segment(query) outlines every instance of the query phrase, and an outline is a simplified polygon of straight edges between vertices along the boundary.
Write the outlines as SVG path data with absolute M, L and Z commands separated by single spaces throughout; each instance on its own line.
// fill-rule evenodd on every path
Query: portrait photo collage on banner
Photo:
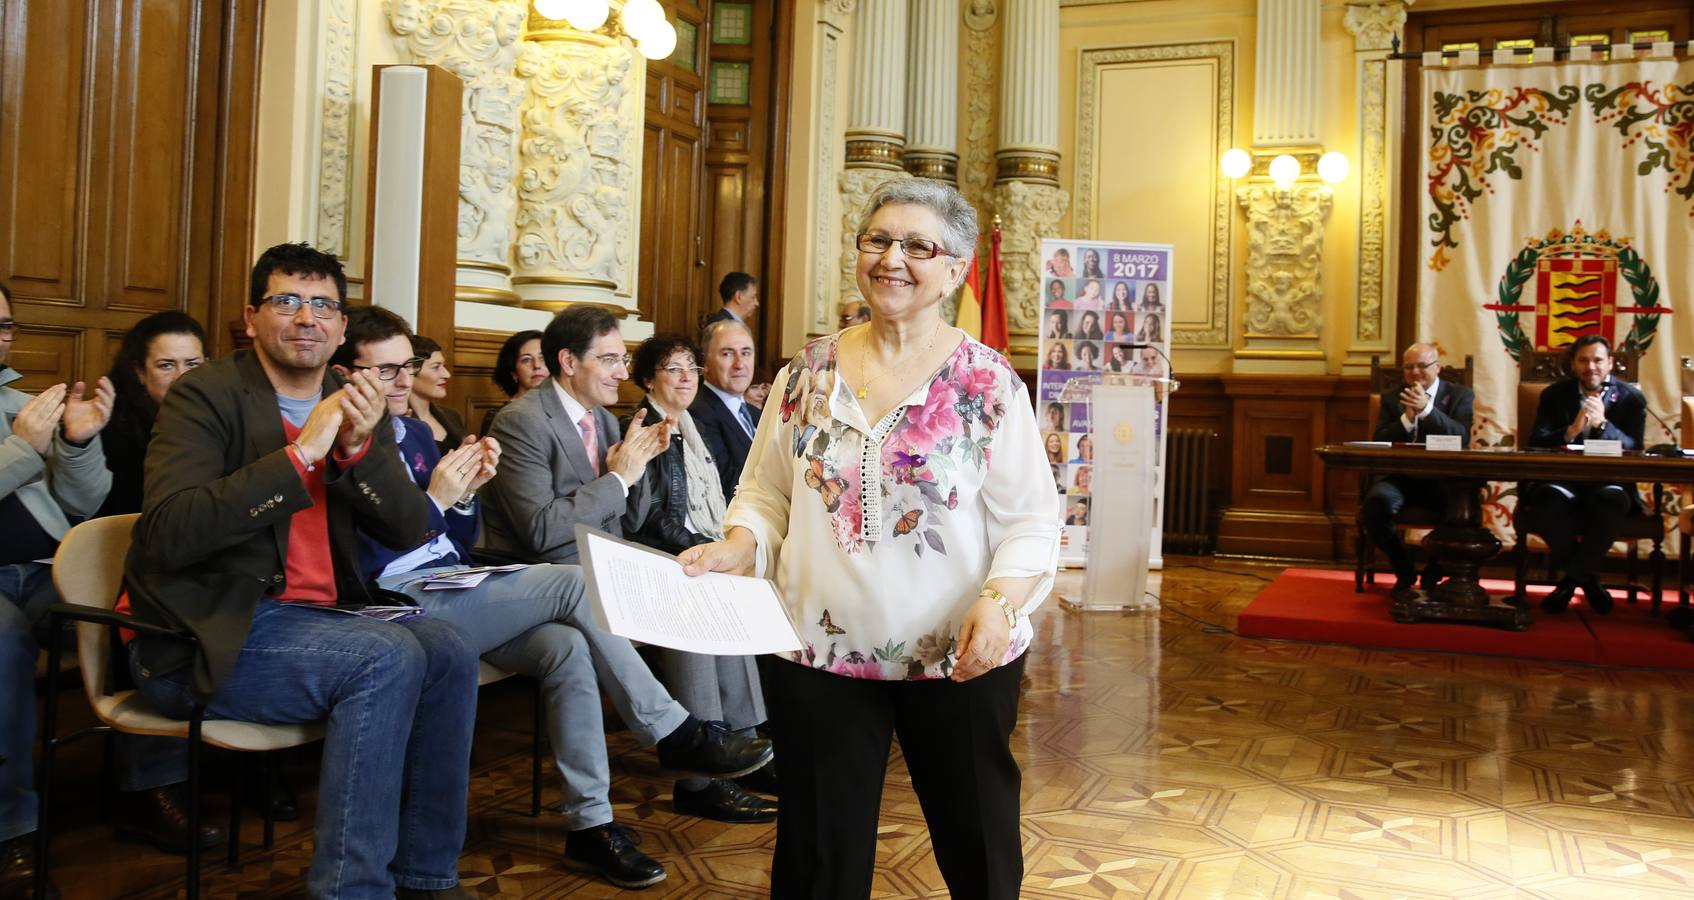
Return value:
M 1108 375 L 1166 377 L 1169 331 L 1170 247 L 1165 245 L 1050 239 L 1043 240 L 1038 420 L 1056 488 L 1063 495 L 1064 539 L 1063 558 L 1070 564 L 1080 563 L 1086 551 L 1092 502 L 1093 446 L 1088 397 L 1091 386 L 1110 379 Z M 1156 410 L 1157 452 L 1162 464 L 1164 410 L 1161 403 Z

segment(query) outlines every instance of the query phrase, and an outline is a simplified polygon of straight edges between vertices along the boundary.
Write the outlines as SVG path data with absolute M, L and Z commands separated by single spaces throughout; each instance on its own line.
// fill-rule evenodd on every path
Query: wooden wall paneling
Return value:
M 84 226 L 86 184 L 82 165 L 86 129 L 85 70 L 89 60 L 87 3 L 22 3 L 13 1 L 0 7 L 0 147 L 0 195 L 0 217 L 5 239 L 0 242 L 0 268 L 15 296 L 24 302 L 75 305 L 77 242 Z M 21 323 L 31 320 L 25 308 L 18 317 Z
M 1171 396 L 1167 417 L 1167 428 L 1197 428 L 1210 430 L 1219 435 L 1214 443 L 1208 479 L 1210 489 L 1211 521 L 1214 527 L 1231 498 L 1231 475 L 1234 443 L 1233 438 L 1232 403 L 1220 375 L 1188 375 L 1181 375 L 1182 388 Z
M 207 295 L 202 301 L 211 355 L 226 355 L 245 334 L 239 326 L 249 293 L 250 274 L 255 258 L 253 243 L 258 132 L 259 74 L 262 38 L 263 0 L 234 0 L 225 5 L 220 40 L 216 146 L 212 162 L 213 182 L 208 241 L 202 246 L 208 247 L 207 274 L 204 284 Z
M 11 385 L 30 394 L 44 387 L 60 383 L 70 384 L 82 377 L 84 353 L 85 335 L 81 329 L 61 326 L 20 325 L 6 363 L 24 377 Z
M 509 336 L 507 332 L 467 328 L 453 330 L 453 353 L 446 355 L 453 377 L 448 383 L 447 405 L 462 415 L 468 432 L 477 432 L 486 413 L 509 400 L 491 378 L 500 348 Z
M 695 311 L 704 301 L 704 240 L 702 235 L 703 151 L 706 122 L 705 80 L 702 76 L 707 10 L 694 2 L 663 3 L 672 22 L 687 22 L 695 28 L 694 69 L 678 64 L 677 59 L 687 60 L 687 51 L 674 52 L 668 60 L 648 60 L 642 178 L 641 237 L 637 307 L 659 333 L 695 333 L 699 321 Z
M 1231 501 L 1220 522 L 1218 549 L 1219 554 L 1284 558 L 1328 559 L 1333 557 L 1333 529 L 1324 494 L 1324 468 L 1312 450 L 1326 441 L 1328 422 L 1327 407 L 1339 381 L 1337 377 L 1227 375 L 1222 378 L 1232 404 Z

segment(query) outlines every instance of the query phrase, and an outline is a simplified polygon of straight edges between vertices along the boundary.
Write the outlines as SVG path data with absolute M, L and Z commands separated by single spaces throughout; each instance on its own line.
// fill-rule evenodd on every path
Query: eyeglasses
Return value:
M 13 320 L 0 321 L 0 337 L 11 338 L 15 335 L 17 328 L 17 324 L 14 319 Z
M 699 366 L 688 366 L 672 365 L 661 368 L 660 370 L 674 378 L 680 378 L 690 375 L 697 377 L 701 376 L 704 372 L 704 368 Z
M 354 370 L 376 370 L 377 376 L 381 381 L 394 381 L 402 369 L 413 375 L 418 374 L 426 360 L 421 357 L 414 357 L 403 363 L 360 366 L 356 365 L 349 367 Z
M 632 363 L 632 356 L 627 353 L 623 354 L 603 354 L 591 357 L 604 367 L 610 369 L 616 368 L 620 366 L 626 368 Z
M 1416 363 L 1403 363 L 1402 369 L 1407 372 L 1420 372 L 1429 368 L 1437 364 L 1439 359 Z
M 280 293 L 262 298 L 260 302 L 268 304 L 275 313 L 285 316 L 295 316 L 304 304 L 310 306 L 313 316 L 317 318 L 327 319 L 338 315 L 344 307 L 344 301 L 323 297 L 304 298 L 294 293 Z
M 896 244 L 900 246 L 904 255 L 909 259 L 924 260 L 940 255 L 957 257 L 936 242 L 921 238 L 910 237 L 900 240 L 881 234 L 867 233 L 856 236 L 856 246 L 861 252 L 877 254 L 885 253 Z

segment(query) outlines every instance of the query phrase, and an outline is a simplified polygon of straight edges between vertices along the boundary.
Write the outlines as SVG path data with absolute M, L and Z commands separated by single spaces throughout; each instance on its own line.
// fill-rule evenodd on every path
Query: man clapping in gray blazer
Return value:
M 551 376 L 549 383 L 528 392 L 501 409 L 489 431 L 503 449 L 499 474 L 483 488 L 485 522 L 479 547 L 493 556 L 528 562 L 577 563 L 576 524 L 583 523 L 619 536 L 643 522 L 649 513 L 652 492 L 644 477 L 648 462 L 668 447 L 671 422 L 644 423 L 642 412 L 637 412 L 621 442 L 617 440 L 618 421 L 605 407 L 617 402 L 620 383 L 628 379 L 629 358 L 615 316 L 601 308 L 575 305 L 556 316 L 543 333 L 542 348 Z

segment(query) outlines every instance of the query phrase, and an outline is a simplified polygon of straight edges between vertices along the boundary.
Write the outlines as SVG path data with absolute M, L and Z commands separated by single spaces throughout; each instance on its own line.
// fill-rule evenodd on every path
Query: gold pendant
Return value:
M 867 392 L 867 388 L 862 388 L 857 391 L 856 396 L 860 399 L 865 399 Z

